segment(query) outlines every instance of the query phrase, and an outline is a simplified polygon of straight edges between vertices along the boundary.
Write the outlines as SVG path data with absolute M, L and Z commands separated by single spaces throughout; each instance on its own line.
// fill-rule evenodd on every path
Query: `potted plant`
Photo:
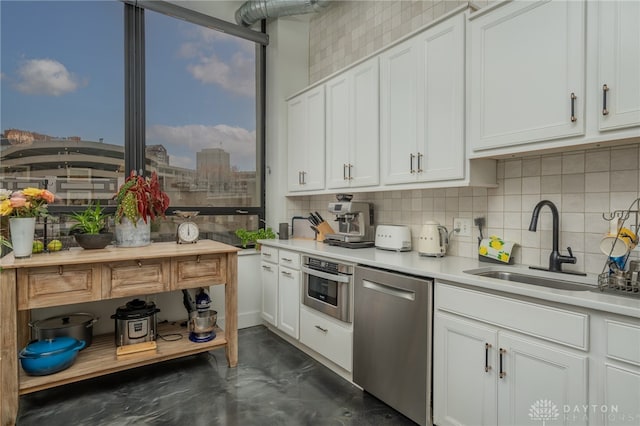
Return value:
M 255 243 L 255 249 L 259 251 L 261 247 L 257 240 L 262 239 L 275 239 L 276 235 L 270 227 L 262 228 L 255 231 L 249 231 L 243 228 L 237 229 L 234 234 L 241 240 L 242 247 L 246 248 L 247 244 L 251 243 Z
M 150 222 L 158 217 L 164 218 L 170 202 L 168 195 L 161 189 L 157 174 L 153 172 L 150 177 L 144 178 L 133 171 L 120 187 L 116 196 L 117 205 L 115 218 L 116 226 L 116 242 L 117 246 L 136 247 L 151 244 L 150 235 Z
M 94 205 L 90 205 L 84 210 L 80 212 L 74 212 L 69 217 L 77 222 L 70 230 L 79 245 L 85 249 L 100 249 L 106 247 L 113 239 L 113 233 L 106 232 L 107 220 L 110 215 L 105 213 L 99 202 Z
M 0 189 L 0 216 L 9 217 L 10 238 L 15 258 L 30 257 L 32 253 L 35 230 L 35 222 L 37 217 L 44 217 L 48 216 L 48 203 L 52 203 L 55 199 L 54 194 L 47 190 L 29 187 L 22 190 L 16 191 L 12 191 L 4 189 Z

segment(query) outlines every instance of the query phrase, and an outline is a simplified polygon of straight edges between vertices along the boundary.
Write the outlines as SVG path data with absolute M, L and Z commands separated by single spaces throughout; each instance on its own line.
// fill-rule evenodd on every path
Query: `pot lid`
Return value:
M 153 302 L 148 303 L 143 300 L 139 299 L 135 299 L 131 301 L 126 303 L 126 305 L 118 307 L 115 314 L 111 317 L 117 319 L 128 319 L 141 318 L 149 316 L 159 311 L 155 306 Z
M 73 314 L 66 314 L 48 318 L 46 319 L 35 321 L 32 326 L 40 329 L 61 329 L 83 325 L 87 325 L 94 321 L 94 315 L 87 313 L 75 313 Z
M 47 339 L 30 343 L 26 347 L 23 352 L 25 356 L 43 355 L 48 354 L 60 353 L 75 349 L 79 342 L 79 340 L 71 337 L 57 337 L 52 339 Z

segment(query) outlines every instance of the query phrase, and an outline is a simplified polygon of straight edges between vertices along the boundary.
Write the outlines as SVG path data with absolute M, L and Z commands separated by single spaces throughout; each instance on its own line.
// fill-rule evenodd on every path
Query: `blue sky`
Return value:
M 0 2 L 1 26 L 1 102 L 0 129 L 15 128 L 57 136 L 79 136 L 83 139 L 96 141 L 102 137 L 106 143 L 123 144 L 124 95 L 123 74 L 123 3 L 116 1 L 4 1 Z M 147 144 L 163 144 L 169 150 L 172 165 L 195 168 L 195 152 L 206 147 L 221 147 L 231 153 L 232 164 L 243 170 L 255 170 L 255 151 L 254 44 L 224 34 L 152 12 L 146 12 L 147 118 Z

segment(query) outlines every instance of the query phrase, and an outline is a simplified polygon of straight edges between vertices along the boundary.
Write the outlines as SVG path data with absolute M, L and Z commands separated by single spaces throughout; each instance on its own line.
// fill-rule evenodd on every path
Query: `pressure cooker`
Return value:
M 123 306 L 118 307 L 115 314 L 111 316 L 115 321 L 115 338 L 117 346 L 121 346 L 155 340 L 157 331 L 157 320 L 156 313 L 160 311 L 153 302 L 146 302 L 140 299 L 135 299 L 128 302 Z

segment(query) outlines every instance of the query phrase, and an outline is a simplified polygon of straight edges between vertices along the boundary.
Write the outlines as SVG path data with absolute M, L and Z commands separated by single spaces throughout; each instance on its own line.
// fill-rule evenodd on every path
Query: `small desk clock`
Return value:
M 186 244 L 197 243 L 199 236 L 199 228 L 197 224 L 191 220 L 198 215 L 198 211 L 179 211 L 173 211 L 176 216 L 186 220 L 181 223 L 177 226 L 176 240 L 178 244 Z

